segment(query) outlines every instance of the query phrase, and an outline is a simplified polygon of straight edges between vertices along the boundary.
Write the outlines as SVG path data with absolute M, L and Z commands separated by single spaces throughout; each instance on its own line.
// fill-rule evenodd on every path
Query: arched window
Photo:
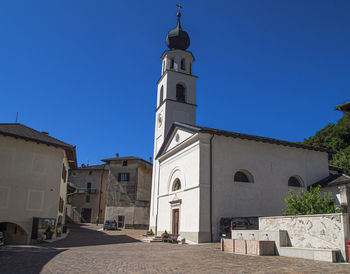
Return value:
M 159 103 L 160 105 L 163 101 L 163 94 L 164 96 L 163 92 L 164 94 L 163 89 L 163 85 L 160 90 Z
M 181 59 L 181 69 L 183 70 L 187 69 L 185 67 L 185 59 Z
M 303 187 L 303 183 L 301 178 L 298 176 L 291 176 L 288 181 L 288 186 L 297 187 Z
M 184 85 L 178 84 L 176 86 L 176 100 L 180 102 L 186 102 L 185 89 Z
M 175 191 L 182 189 L 181 188 L 181 181 L 177 178 L 174 183 L 173 186 L 172 190 Z
M 253 177 L 248 171 L 242 170 L 237 171 L 234 175 L 234 181 L 236 182 L 253 183 L 254 181 Z
M 173 69 L 174 69 L 174 59 L 172 59 L 174 58 L 170 59 L 170 68 Z

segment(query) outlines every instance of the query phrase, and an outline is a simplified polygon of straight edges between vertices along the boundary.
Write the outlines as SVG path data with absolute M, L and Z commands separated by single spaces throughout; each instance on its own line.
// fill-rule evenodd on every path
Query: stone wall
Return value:
M 259 231 L 276 231 L 283 230 L 287 231 L 289 239 L 289 246 L 307 248 L 317 248 L 324 249 L 326 248 L 339 249 L 344 261 L 346 258 L 346 252 L 345 245 L 349 238 L 349 230 L 348 215 L 344 213 L 339 213 L 335 214 L 306 215 L 298 216 L 289 216 L 267 217 L 263 217 L 259 218 Z

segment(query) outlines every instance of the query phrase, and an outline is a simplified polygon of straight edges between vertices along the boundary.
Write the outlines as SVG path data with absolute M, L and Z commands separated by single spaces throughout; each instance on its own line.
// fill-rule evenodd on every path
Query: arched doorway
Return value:
M 25 230 L 20 226 L 14 223 L 8 222 L 1 222 L 0 225 L 0 231 L 3 233 L 5 246 L 6 245 L 23 245 L 27 243 L 27 238 L 28 236 Z

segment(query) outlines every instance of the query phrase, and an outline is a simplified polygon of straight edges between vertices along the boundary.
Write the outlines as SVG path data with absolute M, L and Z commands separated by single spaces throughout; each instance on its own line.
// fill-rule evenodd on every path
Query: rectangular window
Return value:
M 118 228 L 123 228 L 124 226 L 124 222 L 125 216 L 118 216 Z
M 66 179 L 67 171 L 64 164 L 63 163 L 62 172 L 62 178 L 65 183 L 66 181 Z
M 174 59 L 171 59 L 170 62 L 170 68 L 173 69 L 174 67 Z
M 59 203 L 59 212 L 63 213 L 64 202 L 62 198 L 60 196 Z
M 120 193 L 120 201 L 125 201 L 126 199 L 126 194 L 124 193 Z
M 124 160 L 123 162 L 123 166 L 127 166 L 128 165 L 128 161 Z
M 129 176 L 130 178 L 129 173 L 119 173 L 118 176 L 118 181 L 129 181 Z
M 90 196 L 88 195 L 87 194 L 85 202 L 88 203 L 90 203 Z

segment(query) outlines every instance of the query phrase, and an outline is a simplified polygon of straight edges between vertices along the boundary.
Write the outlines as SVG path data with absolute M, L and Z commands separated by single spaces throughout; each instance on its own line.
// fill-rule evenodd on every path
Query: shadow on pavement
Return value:
M 60 253 L 66 251 L 66 249 L 45 248 L 41 247 L 32 248 L 28 246 L 29 247 L 4 247 L 0 249 L 0 273 L 4 274 L 11 273 L 40 273 L 45 265 L 56 256 Z
M 112 244 L 119 244 L 139 242 L 141 241 L 126 235 L 110 235 L 98 230 L 90 229 L 86 227 L 82 224 L 69 224 L 68 228 L 70 229 L 69 235 L 64 239 L 55 242 L 49 243 L 43 243 L 39 244 L 40 246 L 60 248 L 78 247 L 87 246 L 107 245 Z

